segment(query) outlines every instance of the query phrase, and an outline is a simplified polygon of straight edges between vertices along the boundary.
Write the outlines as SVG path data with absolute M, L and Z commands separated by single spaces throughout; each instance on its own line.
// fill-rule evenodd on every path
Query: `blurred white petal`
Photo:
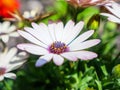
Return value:
M 0 81 L 2 81 L 4 79 L 4 75 L 0 75 Z
M 16 79 L 16 74 L 12 73 L 6 73 L 4 76 L 4 77 L 12 79 Z

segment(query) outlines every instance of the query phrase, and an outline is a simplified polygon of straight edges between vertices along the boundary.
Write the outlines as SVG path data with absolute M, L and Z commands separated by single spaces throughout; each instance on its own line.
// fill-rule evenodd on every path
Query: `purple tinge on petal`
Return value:
M 44 59 L 40 58 L 41 59 L 38 59 L 35 65 L 36 67 L 40 67 L 46 64 L 48 61 Z

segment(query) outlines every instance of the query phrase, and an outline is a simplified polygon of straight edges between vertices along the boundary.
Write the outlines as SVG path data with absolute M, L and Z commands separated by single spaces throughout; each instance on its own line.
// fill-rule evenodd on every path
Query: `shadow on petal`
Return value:
M 42 58 L 38 59 L 35 65 L 37 67 L 41 67 L 47 63 L 48 61 L 44 59 L 40 59 Z

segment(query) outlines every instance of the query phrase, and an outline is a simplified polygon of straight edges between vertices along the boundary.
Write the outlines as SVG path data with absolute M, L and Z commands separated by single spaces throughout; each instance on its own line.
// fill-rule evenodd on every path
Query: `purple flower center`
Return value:
M 0 76 L 4 74 L 5 74 L 6 69 L 2 67 L 0 67 Z
M 59 41 L 55 41 L 57 42 L 52 43 L 50 47 L 49 46 L 49 51 L 52 53 L 56 54 L 60 54 L 64 52 L 67 52 L 68 51 L 68 47 L 66 46 L 67 45 Z

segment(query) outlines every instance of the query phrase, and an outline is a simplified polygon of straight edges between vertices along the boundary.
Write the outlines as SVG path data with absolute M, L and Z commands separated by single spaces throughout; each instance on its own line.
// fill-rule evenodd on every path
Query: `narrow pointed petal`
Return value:
M 74 23 L 75 24 L 72 20 L 69 20 L 65 26 L 62 34 L 62 38 L 61 41 L 64 42 L 70 35 L 74 27 Z
M 18 29 L 18 33 L 26 39 L 35 44 L 39 45 L 43 47 L 44 47 L 48 46 L 44 44 L 39 40 L 30 34 L 26 32 L 19 30 Z
M 19 68 L 28 60 L 20 60 L 22 61 L 18 61 L 10 62 L 10 64 L 8 64 L 6 68 L 7 68 L 6 71 L 7 72 L 18 69 Z
M 11 48 L 8 53 L 7 53 L 5 57 L 7 62 L 8 62 L 16 55 L 18 50 L 16 49 L 18 48 Z
M 19 53 L 15 56 L 12 58 L 11 62 L 17 61 L 15 62 L 19 61 L 23 61 L 29 57 L 29 56 L 30 55 L 25 52 L 21 52 Z
M 93 52 L 87 51 L 77 51 L 79 52 L 75 52 L 75 54 L 77 57 L 78 58 L 82 60 L 89 60 L 93 59 L 97 57 L 97 54 Z
M 48 45 L 52 43 L 53 42 L 49 32 L 48 29 L 48 27 L 42 23 L 39 25 L 38 25 L 34 23 L 32 23 L 32 25 L 34 28 L 35 29 L 29 28 L 28 27 L 24 29 L 31 34 L 42 42 Z M 47 39 L 46 37 L 47 35 Z
M 55 30 L 56 39 L 57 41 L 61 41 L 63 32 L 63 23 L 62 22 L 58 22 L 56 25 Z
M 24 50 L 32 54 L 39 55 L 43 55 L 49 53 L 49 51 L 48 50 L 44 48 L 33 44 L 29 44 L 28 42 L 28 44 L 26 43 L 22 44 L 18 44 L 17 47 L 22 50 Z
M 94 33 L 94 30 L 90 30 L 77 37 L 74 41 L 70 43 L 70 46 L 75 45 L 86 40 L 87 39 Z
M 109 17 L 108 18 L 108 20 L 113 22 L 120 23 L 120 19 L 116 17 L 113 15 L 105 13 L 101 13 L 101 15 Z
M 7 73 L 4 75 L 6 78 L 15 79 L 16 79 L 16 74 L 12 73 Z
M 48 35 L 45 31 L 41 30 L 35 30 L 31 28 L 27 27 L 23 29 L 27 30 L 26 31 L 32 35 L 41 42 L 47 45 L 51 44 L 52 42 L 51 37 L 50 39 L 49 33 Z M 48 38 L 46 38 L 47 35 Z
M 80 22 L 76 24 L 74 28 L 73 28 L 71 33 L 68 37 L 65 42 L 67 44 L 71 43 L 78 35 L 81 31 L 83 29 L 84 23 L 85 22 L 81 21 Z
M 118 8 L 118 4 L 113 3 L 112 6 L 112 8 L 108 6 L 105 7 L 109 10 L 109 11 L 115 15 L 120 18 L 120 11 L 119 13 L 120 5 Z
M 96 44 L 100 43 L 100 40 L 98 39 L 92 39 L 94 40 L 90 40 L 79 43 L 75 45 L 70 45 L 69 47 L 70 51 L 81 50 L 86 49 L 93 46 L 98 45 Z
M 53 58 L 53 62 L 57 65 L 59 66 L 63 64 L 64 60 L 64 58 L 59 55 L 55 54 L 54 54 Z
M 56 23 L 53 23 L 48 25 L 50 35 L 51 35 L 53 42 L 56 41 L 55 30 Z

